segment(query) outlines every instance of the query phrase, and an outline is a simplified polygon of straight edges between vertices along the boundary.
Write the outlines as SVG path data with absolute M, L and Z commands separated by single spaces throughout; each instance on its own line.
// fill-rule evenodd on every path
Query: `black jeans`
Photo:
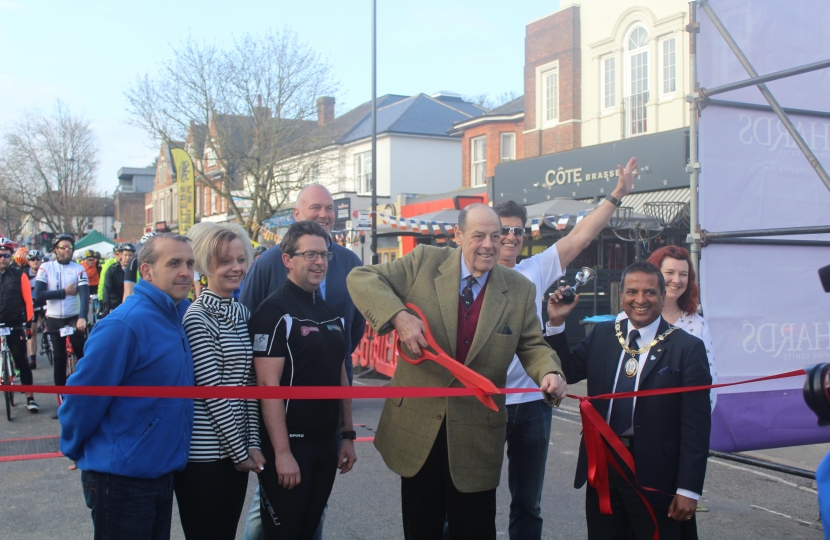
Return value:
M 46 329 L 53 350 L 54 372 L 54 382 L 56 386 L 65 386 L 66 382 L 67 355 L 66 348 L 66 338 L 60 336 L 60 329 L 67 326 L 76 327 L 78 316 L 67 318 L 57 318 L 45 317 Z M 81 332 L 76 329 L 75 333 L 70 337 L 70 341 L 79 361 L 83 357 L 84 351 L 83 351 L 85 340 L 84 332 Z
M 26 344 L 26 337 L 25 330 L 11 330 L 11 333 L 6 338 L 7 345 L 10 351 L 15 367 L 20 373 L 20 378 L 23 385 L 33 385 L 33 377 L 31 368 L 29 367 Z M 17 323 L 13 325 L 9 324 L 6 326 L 22 326 L 24 323 Z
M 156 479 L 142 479 L 84 470 L 81 475 L 86 505 L 90 508 L 94 527 L 94 540 L 170 540 L 174 480 L 173 472 Z
M 260 485 L 262 534 L 263 540 L 311 540 L 315 534 L 332 489 L 337 469 L 338 440 L 333 438 L 329 443 L 291 445 L 291 451 L 300 469 L 300 483 L 290 490 L 280 487 L 274 461 L 274 454 L 268 443 L 263 444 L 266 462 L 265 469 L 259 476 Z
M 401 477 L 401 496 L 404 537 L 408 540 L 442 540 L 445 520 L 446 518 L 450 540 L 495 540 L 496 493 L 495 489 L 480 492 L 464 493 L 457 490 L 452 481 L 449 465 L 446 428 L 443 423 L 430 453 L 420 472 L 411 478 Z
M 236 536 L 236 531 L 247 491 L 248 473 L 237 471 L 231 458 L 221 460 L 202 462 L 189 461 L 184 471 L 175 474 L 175 490 L 180 516 L 185 537 L 190 540 L 233 540 Z

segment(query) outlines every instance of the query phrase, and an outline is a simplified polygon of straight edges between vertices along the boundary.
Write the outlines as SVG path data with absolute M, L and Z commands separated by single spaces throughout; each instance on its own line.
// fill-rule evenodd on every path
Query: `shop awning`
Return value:
M 632 207 L 634 212 L 644 214 L 643 204 L 650 202 L 681 202 L 687 204 L 690 202 L 690 187 L 682 188 L 647 192 L 643 192 L 630 194 L 623 198 L 622 202 L 623 206 Z

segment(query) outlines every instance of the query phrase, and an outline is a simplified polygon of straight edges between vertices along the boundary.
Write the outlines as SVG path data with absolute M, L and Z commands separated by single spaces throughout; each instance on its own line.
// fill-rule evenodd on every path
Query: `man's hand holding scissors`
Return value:
M 395 329 L 402 344 L 416 356 L 421 354 L 420 347 L 427 347 L 428 343 L 425 336 L 425 327 L 423 322 L 417 317 L 405 310 L 401 310 L 390 320 Z

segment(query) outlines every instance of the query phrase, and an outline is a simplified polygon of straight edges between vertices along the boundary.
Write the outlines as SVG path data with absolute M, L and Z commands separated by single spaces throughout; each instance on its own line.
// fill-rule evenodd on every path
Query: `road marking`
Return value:
M 709 462 L 721 465 L 733 469 L 748 472 L 764 478 L 770 479 L 791 487 L 799 489 L 817 495 L 817 491 L 780 478 L 769 474 L 736 465 L 730 464 L 715 458 L 709 458 Z
M 800 523 L 808 525 L 812 527 L 816 525 L 805 520 L 798 519 L 786 514 L 769 509 L 755 505 L 751 504 L 750 507 L 753 508 L 765 511 L 772 514 L 796 521 Z
M 578 425 L 582 425 L 582 423 L 580 422 L 575 421 L 567 419 L 554 415 L 553 418 L 554 419 L 569 423 Z

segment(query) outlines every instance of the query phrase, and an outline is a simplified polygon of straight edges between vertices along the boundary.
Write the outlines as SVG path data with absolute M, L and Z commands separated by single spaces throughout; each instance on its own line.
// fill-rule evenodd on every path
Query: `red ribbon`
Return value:
M 480 389 L 471 388 L 397 387 L 294 386 L 290 387 L 194 386 L 190 387 L 176 386 L 1 386 L 0 391 L 27 392 L 54 394 L 121 397 L 207 399 L 347 399 L 451 397 L 488 395 Z M 804 368 L 792 371 L 743 381 L 710 385 L 644 390 L 588 396 L 567 394 L 570 398 L 578 400 L 588 462 L 588 482 L 598 492 L 601 513 L 611 514 L 608 474 L 608 463 L 612 465 L 628 483 L 634 487 L 650 514 L 655 525 L 654 540 L 659 540 L 656 517 L 652 508 L 640 490 L 659 491 L 636 483 L 636 472 L 633 456 L 592 405 L 590 400 L 633 398 L 691 392 L 805 375 Z M 633 482 L 626 475 L 609 449 L 609 445 L 617 454 L 635 478 Z M 533 393 L 537 389 L 498 389 L 504 394 Z
M 655 528 L 653 540 L 659 540 L 657 521 L 653 509 L 641 491 L 658 491 L 658 490 L 640 485 L 636 480 L 635 462 L 629 450 L 592 405 L 590 400 L 603 399 L 618 399 L 664 395 L 707 390 L 724 387 L 798 376 L 807 374 L 803 368 L 794 371 L 737 382 L 698 386 L 657 389 L 605 394 L 587 397 L 568 394 L 571 398 L 581 401 L 579 407 L 582 420 L 583 434 L 586 451 L 588 471 L 588 484 L 598 491 L 600 510 L 602 514 L 612 514 L 608 470 L 609 462 L 615 469 L 637 492 L 652 518 Z M 634 477 L 634 481 L 629 479 L 609 449 L 610 445 Z

